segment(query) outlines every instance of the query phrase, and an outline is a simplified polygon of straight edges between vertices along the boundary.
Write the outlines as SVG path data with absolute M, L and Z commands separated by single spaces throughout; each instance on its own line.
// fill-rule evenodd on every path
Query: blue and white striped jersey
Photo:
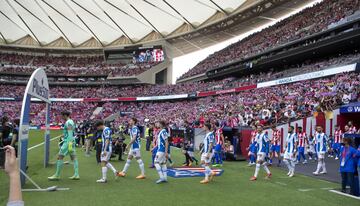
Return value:
M 112 133 L 110 128 L 109 127 L 105 127 L 102 133 L 102 151 L 111 152 L 112 152 L 112 142 L 111 133 Z M 105 149 L 106 144 L 106 140 L 109 140 L 109 143 Z
M 167 129 L 162 129 L 158 134 L 157 141 L 157 145 L 159 153 L 160 152 L 165 152 L 165 148 L 166 150 L 165 145 L 166 147 L 165 143 L 168 138 L 168 134 L 166 130 Z
M 288 133 L 288 135 L 286 139 L 286 147 L 287 145 L 286 151 L 289 153 L 294 153 L 296 148 L 295 145 L 295 144 L 298 140 L 297 134 L 294 132 L 292 133 Z
M 130 137 L 131 139 L 134 138 L 135 135 L 135 140 L 131 146 L 131 149 L 140 149 L 140 145 L 141 147 L 140 143 L 141 139 L 140 138 L 140 131 L 138 127 L 134 125 L 130 130 L 129 128 L 130 132 L 129 130 Z
M 213 132 L 208 132 L 210 133 L 207 133 L 203 141 L 204 146 L 203 148 L 203 152 L 205 153 L 209 153 L 211 148 L 210 147 L 211 142 L 214 146 L 214 140 L 215 138 Z
M 257 145 L 257 151 L 258 153 L 263 152 L 261 153 L 266 153 L 268 152 L 267 149 L 268 142 L 270 141 L 267 134 L 263 131 L 262 133 L 257 133 L 255 137 L 256 147 Z
M 327 144 L 328 138 L 326 134 L 324 133 L 320 133 L 316 132 L 315 135 L 316 147 L 316 151 L 319 152 L 326 152 L 327 150 Z

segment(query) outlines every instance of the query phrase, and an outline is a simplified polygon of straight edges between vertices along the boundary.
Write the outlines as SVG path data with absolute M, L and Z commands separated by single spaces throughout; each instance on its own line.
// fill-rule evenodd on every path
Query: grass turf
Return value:
M 244 206 L 264 203 L 268 206 L 295 205 L 325 205 L 329 206 L 348 205 L 358 205 L 358 200 L 328 192 L 329 188 L 338 188 L 339 185 L 310 177 L 297 175 L 293 178 L 287 178 L 284 171 L 277 168 L 270 168 L 274 176 L 269 182 L 263 179 L 264 172 L 261 171 L 259 180 L 255 182 L 248 181 L 254 171 L 253 167 L 247 167 L 245 162 L 225 162 L 223 175 L 215 178 L 215 181 L 207 185 L 198 184 L 201 178 L 192 178 L 174 179 L 169 176 L 169 184 L 155 185 L 158 176 L 155 170 L 146 168 L 147 180 L 136 180 L 135 178 L 139 173 L 138 163 L 134 159 L 126 177 L 115 180 L 110 172 L 108 172 L 108 184 L 99 184 L 95 182 L 101 175 L 101 169 L 96 163 L 94 153 L 89 157 L 85 157 L 83 151 L 78 148 L 77 152 L 79 161 L 81 181 L 73 181 L 66 179 L 73 174 L 72 164 L 65 165 L 62 174 L 62 180 L 58 182 L 48 182 L 47 177 L 53 174 L 55 170 L 54 164 L 48 168 L 42 168 L 43 152 L 43 146 L 30 150 L 28 162 L 29 168 L 28 173 L 40 186 L 45 187 L 56 185 L 60 187 L 68 187 L 72 190 L 66 191 L 35 193 L 26 192 L 22 195 L 27 206 L 50 205 L 55 206 L 72 205 L 81 206 L 104 205 L 108 206 L 117 205 L 135 206 L 156 204 L 157 206 L 168 205 L 166 206 L 179 205 L 183 206 L 190 205 L 240 205 Z M 8 181 L 4 172 L 0 172 L 0 205 L 5 205 L 8 189 Z M 30 147 L 43 141 L 43 131 L 30 131 Z M 172 149 L 172 158 L 178 166 L 184 161 L 180 150 Z M 54 139 L 51 143 L 51 161 L 55 162 L 56 158 L 58 141 Z M 151 154 L 143 150 L 142 154 L 146 167 L 151 163 Z M 121 171 L 125 162 L 112 161 L 112 164 Z M 60 135 L 59 130 L 51 133 L 53 137 Z M 25 188 L 33 188 L 28 181 Z

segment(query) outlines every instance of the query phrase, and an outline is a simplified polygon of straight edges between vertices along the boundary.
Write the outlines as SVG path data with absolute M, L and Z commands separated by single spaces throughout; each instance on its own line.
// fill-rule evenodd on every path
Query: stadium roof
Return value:
M 171 34 L 184 25 L 195 28 L 201 25 L 218 12 L 230 13 L 234 11 L 243 4 L 246 0 L 144 0 L 31 0 L 4 0 L 0 2 L 0 20 L 1 26 L 0 30 L 2 38 L 9 42 L 19 40 L 25 37 L 32 37 L 35 44 L 45 45 L 50 43 L 57 44 L 64 46 L 78 46 L 84 44 L 95 43 L 95 46 L 104 46 L 113 43 L 132 43 L 158 36 L 165 37 Z
M 292 2 L 292 7 L 311 0 L 296 1 L 284 0 L 30 0 L 0 0 L 0 44 L 40 48 L 55 48 L 70 49 L 75 48 L 79 49 L 113 47 L 123 46 L 166 39 L 171 44 L 179 43 L 178 50 L 182 53 L 200 49 L 225 39 L 235 36 L 239 32 L 225 31 L 222 39 L 211 39 L 207 42 L 202 40 L 195 42 L 188 41 L 189 39 L 203 36 L 199 31 L 210 33 L 208 27 L 219 24 L 218 29 L 223 29 L 220 25 L 236 23 L 236 20 L 227 21 L 236 15 L 236 19 L 242 20 L 238 16 L 247 9 L 263 4 L 261 11 L 271 7 L 276 7 L 276 3 Z M 267 21 L 280 12 L 289 12 L 292 8 L 282 7 L 279 11 L 270 14 L 269 19 L 260 17 L 257 21 Z M 181 49 L 181 45 L 187 45 L 188 49 Z M 248 28 L 241 25 L 244 30 Z M 253 27 L 257 23 L 251 23 Z

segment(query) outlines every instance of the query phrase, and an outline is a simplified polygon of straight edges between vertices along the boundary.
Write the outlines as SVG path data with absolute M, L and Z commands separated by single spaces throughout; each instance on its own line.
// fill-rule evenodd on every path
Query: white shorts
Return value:
M 187 151 L 187 153 L 188 153 L 190 157 L 194 157 L 194 152 L 192 151 Z
M 161 164 L 165 164 L 167 160 L 164 152 L 157 152 L 155 158 L 154 162 L 157 163 Z
M 257 161 L 263 161 L 261 162 L 265 161 L 266 154 L 263 152 L 258 152 L 257 155 Z
M 104 156 L 102 151 L 100 158 L 101 156 L 101 161 L 104 162 L 108 162 L 110 159 L 112 153 L 110 152 L 106 152 L 106 156 L 105 154 Z
M 317 155 L 318 159 L 325 159 L 325 152 L 318 152 Z
M 131 156 L 138 158 L 142 157 L 141 156 L 140 151 L 139 149 L 130 149 L 128 156 L 128 157 Z
M 296 158 L 293 153 L 290 153 L 286 151 L 284 154 L 284 159 L 291 160 L 291 161 L 295 161 L 296 159 Z
M 209 158 L 207 158 L 207 153 L 203 153 L 201 156 L 201 161 L 207 163 L 205 164 L 209 164 L 210 163 L 212 158 L 212 154 L 211 153 Z

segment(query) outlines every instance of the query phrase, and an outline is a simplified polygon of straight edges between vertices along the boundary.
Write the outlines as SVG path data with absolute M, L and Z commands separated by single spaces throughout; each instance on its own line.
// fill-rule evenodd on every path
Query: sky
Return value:
M 321 0 L 316 0 L 312 2 L 297 10 L 295 10 L 285 15 L 262 26 L 245 33 L 214 45 L 201 50 L 177 57 L 173 59 L 173 82 L 171 83 L 175 84 L 177 78 L 179 77 L 197 64 L 211 54 L 224 48 L 254 33 L 259 31 L 280 21 L 296 13 L 297 13 L 307 7 L 309 7 L 317 3 L 323 1 Z

